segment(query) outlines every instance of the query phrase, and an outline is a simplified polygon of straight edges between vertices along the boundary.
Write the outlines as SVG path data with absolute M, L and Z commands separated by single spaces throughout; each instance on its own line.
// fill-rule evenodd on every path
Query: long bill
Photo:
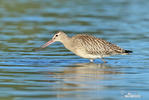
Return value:
M 46 47 L 54 42 L 55 41 L 51 40 L 41 46 L 41 48 L 45 48 Z

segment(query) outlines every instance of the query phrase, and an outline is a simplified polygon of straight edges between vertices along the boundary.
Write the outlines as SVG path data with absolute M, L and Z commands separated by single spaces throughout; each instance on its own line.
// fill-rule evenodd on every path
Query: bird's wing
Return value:
M 79 45 L 79 48 L 85 49 L 88 54 L 95 54 L 95 55 L 99 54 L 108 55 L 115 54 L 119 54 L 123 52 L 124 50 L 116 45 L 106 41 L 102 39 L 97 38 L 92 36 L 86 35 L 79 35 L 75 37 L 77 38 L 75 40 L 74 38 L 75 45 L 76 43 L 78 47 Z

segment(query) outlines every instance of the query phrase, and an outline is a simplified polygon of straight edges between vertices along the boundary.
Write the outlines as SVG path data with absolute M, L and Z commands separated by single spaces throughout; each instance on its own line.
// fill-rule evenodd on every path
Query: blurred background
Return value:
M 148 47 L 149 37 L 149 1 L 147 0 L 0 0 L 0 73 L 0 100 L 47 100 L 51 99 L 54 100 L 58 99 L 63 100 L 84 100 L 82 99 L 91 100 L 122 100 L 128 98 L 141 98 L 141 100 L 148 100 L 149 82 L 148 78 L 149 74 L 148 68 L 149 66 L 149 45 Z M 32 51 L 32 49 L 37 48 L 49 40 L 50 40 L 54 33 L 60 30 L 65 32 L 70 36 L 82 33 L 87 33 L 114 43 L 125 49 L 131 50 L 135 53 L 126 56 L 120 55 L 105 58 L 108 63 L 102 65 L 102 61 L 98 59 L 93 63 L 89 63 L 89 60 L 80 58 L 64 48 L 64 46 L 60 43 L 55 43 L 40 51 Z

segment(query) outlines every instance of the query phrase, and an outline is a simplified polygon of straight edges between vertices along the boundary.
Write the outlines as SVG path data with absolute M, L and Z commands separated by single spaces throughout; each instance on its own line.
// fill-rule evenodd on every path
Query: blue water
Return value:
M 123 100 L 127 99 L 148 100 L 149 82 L 148 75 L 149 77 L 149 48 L 148 44 L 149 32 L 149 12 L 148 14 L 149 4 L 148 0 L 87 0 L 85 1 L 79 0 L 14 0 L 0 0 L 0 48 L 0 100 L 47 100 L 51 99 L 54 100 L 84 100 L 82 99 L 91 100 Z M 96 59 L 94 63 L 89 63 L 89 60 L 78 57 L 68 50 L 59 42 L 55 43 L 40 51 L 32 51 L 32 49 L 37 48 L 52 38 L 55 32 L 61 30 L 65 32 L 70 36 L 82 33 L 86 33 L 106 40 L 116 44 L 123 48 L 134 51 L 131 55 L 120 55 L 104 58 L 109 63 L 103 64 L 100 59 Z

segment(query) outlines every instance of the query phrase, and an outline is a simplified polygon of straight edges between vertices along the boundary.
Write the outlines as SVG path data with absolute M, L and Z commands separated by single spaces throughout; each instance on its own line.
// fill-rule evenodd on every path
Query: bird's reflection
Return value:
M 61 92 L 56 96 L 62 98 L 60 97 L 70 96 L 70 93 L 68 92 L 75 91 L 84 91 L 95 90 L 102 91 L 107 88 L 111 88 L 107 86 L 104 83 L 105 79 L 106 81 L 109 80 L 109 81 L 116 80 L 112 77 L 110 76 L 117 74 L 121 74 L 121 72 L 116 71 L 116 68 L 112 67 L 111 67 L 108 65 L 104 64 L 86 63 L 76 63 L 78 64 L 69 65 L 64 67 L 63 66 L 61 71 L 53 72 L 49 72 L 50 76 L 56 80 L 57 86 L 56 84 L 57 89 L 56 90 Z
M 75 81 L 73 80 L 80 81 L 88 81 L 99 79 L 103 80 L 105 79 L 107 80 L 108 78 L 111 79 L 110 75 L 109 74 L 119 74 L 123 73 L 121 72 L 116 71 L 116 68 L 114 67 L 110 67 L 110 66 L 106 64 L 102 64 L 88 63 L 76 63 L 76 64 L 65 66 L 63 70 L 56 72 L 49 72 L 49 74 L 55 74 L 53 75 L 57 78 L 63 78 L 61 79 L 72 81 L 70 80 Z M 109 75 L 109 77 L 105 77 L 104 75 L 107 74 Z

